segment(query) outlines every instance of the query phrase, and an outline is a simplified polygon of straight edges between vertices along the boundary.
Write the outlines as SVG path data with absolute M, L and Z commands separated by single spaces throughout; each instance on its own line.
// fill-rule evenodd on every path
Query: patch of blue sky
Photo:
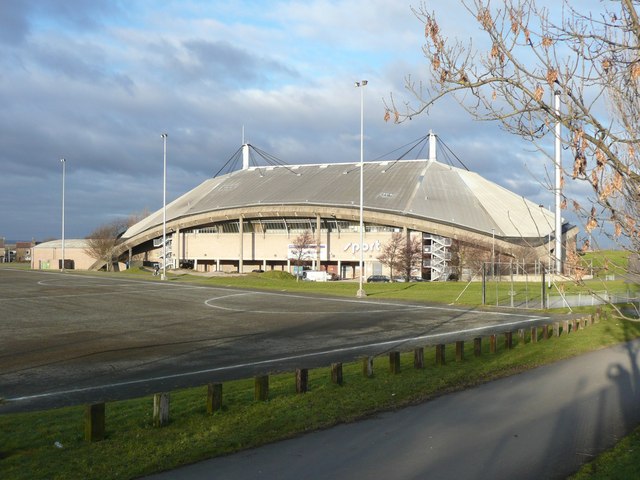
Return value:
M 34 30 L 54 31 L 62 29 L 67 32 L 84 33 L 91 33 L 115 22 L 120 24 L 132 18 L 129 14 L 133 13 L 133 9 L 116 1 L 95 0 L 90 2 L 78 1 L 54 2 L 33 2 L 26 13 L 29 24 Z
M 276 18 L 271 15 L 273 5 L 280 2 L 274 2 L 259 0 L 234 0 L 233 2 L 204 0 L 168 1 L 160 3 L 150 0 L 141 2 L 135 2 L 138 6 L 138 11 L 147 12 L 159 9 L 164 17 L 179 19 L 183 21 L 199 21 L 209 19 L 228 25 L 248 25 L 259 28 L 282 28 L 282 23 Z M 145 5 L 142 9 L 139 5 Z

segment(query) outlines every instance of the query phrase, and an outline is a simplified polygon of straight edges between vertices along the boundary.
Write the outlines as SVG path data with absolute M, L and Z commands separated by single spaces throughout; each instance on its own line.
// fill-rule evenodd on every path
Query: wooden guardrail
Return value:
M 600 308 L 590 316 L 570 319 L 548 325 L 530 327 L 529 344 L 550 338 L 550 330 L 554 337 L 571 334 L 598 322 L 600 318 Z M 84 424 L 85 440 L 92 442 L 104 440 L 106 419 L 104 401 L 85 406 Z M 153 400 L 153 425 L 160 428 L 170 423 L 170 393 L 155 393 Z M 206 412 L 211 415 L 221 410 L 223 403 L 223 383 L 210 383 L 207 389 Z M 254 401 L 266 401 L 269 397 L 269 374 L 256 376 L 254 380 Z M 301 368 L 295 370 L 295 390 L 298 395 L 308 392 L 308 369 Z M 330 367 L 330 381 L 337 385 L 343 385 L 343 363 L 332 363 Z M 391 374 L 400 374 L 400 351 L 391 351 L 389 355 L 389 368 Z M 362 358 L 362 374 L 369 379 L 374 376 L 374 357 L 369 356 Z M 416 347 L 414 351 L 414 369 L 425 369 L 424 356 L 424 347 Z M 446 365 L 445 352 L 445 344 L 436 344 L 435 349 L 435 365 L 440 366 Z M 455 362 L 463 362 L 465 358 L 465 340 L 456 340 L 455 345 Z M 507 351 L 513 348 L 513 331 L 505 331 L 504 336 L 504 346 Z M 482 356 L 482 337 L 473 338 L 474 356 Z M 497 353 L 497 334 L 490 334 L 489 339 L 489 354 Z M 524 328 L 516 332 L 523 343 L 526 337 Z

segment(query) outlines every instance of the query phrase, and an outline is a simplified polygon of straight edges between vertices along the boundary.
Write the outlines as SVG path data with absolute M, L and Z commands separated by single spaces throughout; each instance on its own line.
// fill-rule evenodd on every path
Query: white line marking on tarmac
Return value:
M 365 345 L 339 348 L 318 352 L 288 356 L 272 359 L 213 368 L 167 375 L 152 377 L 145 379 L 126 381 L 97 386 L 79 388 L 4 399 L 8 402 L 16 402 L 33 400 L 77 393 L 89 392 L 104 389 L 108 389 L 150 382 L 160 381 L 191 376 L 270 364 L 293 360 L 343 353 L 372 348 L 386 347 L 411 342 L 429 340 L 450 336 L 473 333 L 498 327 L 502 330 L 502 327 L 521 325 L 540 320 L 548 319 L 548 317 L 532 317 L 528 319 L 505 323 L 498 326 L 485 326 L 466 329 L 450 332 L 446 332 L 373 343 Z
M 366 300 L 358 299 L 334 298 L 307 296 L 292 294 L 283 294 L 271 292 L 256 292 L 250 291 L 236 294 L 210 298 L 204 302 L 208 307 L 231 311 L 235 311 L 249 313 L 275 313 L 279 314 L 292 313 L 297 312 L 285 311 L 269 311 L 247 310 L 238 309 L 216 305 L 209 303 L 221 299 L 244 295 L 257 295 L 278 296 L 288 298 L 298 298 L 308 300 L 318 300 L 330 302 L 338 302 L 364 304 L 382 306 L 399 307 L 396 309 L 367 311 L 362 313 L 375 313 L 416 309 L 417 310 L 437 310 L 449 312 L 453 312 L 470 313 L 475 312 L 490 316 L 501 316 L 531 318 L 542 319 L 548 317 L 542 317 L 524 313 L 508 312 L 498 312 L 477 310 L 446 306 L 440 306 L 409 304 Z M 352 311 L 346 312 L 310 312 L 306 311 L 303 313 L 353 313 Z
M 412 305 L 404 305 L 399 308 L 387 309 L 363 310 L 354 311 L 350 310 L 344 311 L 330 310 L 324 311 L 307 309 L 302 311 L 286 310 L 256 310 L 226 307 L 211 303 L 219 300 L 223 300 L 232 297 L 247 295 L 255 292 L 249 292 L 210 298 L 203 303 L 209 307 L 222 310 L 245 313 L 262 314 L 275 314 L 279 315 L 296 314 L 303 314 L 307 315 L 316 314 L 347 314 L 360 313 L 364 314 L 375 313 L 380 313 L 416 310 Z M 339 301 L 342 299 L 319 299 L 327 302 L 334 301 Z M 360 302 L 370 305 L 379 305 L 379 303 L 369 302 Z M 292 295 L 287 297 L 300 297 Z M 310 297 L 302 297 L 308 300 Z

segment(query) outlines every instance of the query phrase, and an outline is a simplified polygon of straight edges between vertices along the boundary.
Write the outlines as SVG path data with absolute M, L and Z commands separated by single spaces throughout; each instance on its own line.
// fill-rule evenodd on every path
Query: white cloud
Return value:
M 0 145 L 2 235 L 11 239 L 45 238 L 59 235 L 60 157 L 68 158 L 68 236 L 82 237 L 112 217 L 161 207 L 162 132 L 168 132 L 169 198 L 174 198 L 213 175 L 240 146 L 242 127 L 250 143 L 289 163 L 346 162 L 359 160 L 360 91 L 352 86 L 355 80 L 368 79 L 365 97 L 365 158 L 376 158 L 434 130 L 469 168 L 525 195 L 544 196 L 523 164 L 535 165 L 522 142 L 499 131 L 496 125 L 473 122 L 453 100 L 443 102 L 428 113 L 402 125 L 384 122 L 383 97 L 404 95 L 404 75 L 411 74 L 417 79 L 426 72 L 421 53 L 423 27 L 410 10 L 411 2 L 386 0 L 233 2 L 203 1 L 137 2 L 125 5 L 106 1 L 73 3 L 72 7 L 36 8 L 37 2 L 11 2 L 13 26 L 0 34 Z M 460 20 L 460 7 L 448 3 L 442 20 L 466 37 L 472 34 Z

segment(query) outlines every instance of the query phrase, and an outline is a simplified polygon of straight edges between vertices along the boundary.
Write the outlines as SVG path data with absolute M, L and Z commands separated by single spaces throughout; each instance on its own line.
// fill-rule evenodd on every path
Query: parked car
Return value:
M 391 281 L 389 276 L 385 275 L 371 275 L 371 276 L 367 278 L 367 283 L 376 283 L 374 282 L 383 283 L 387 283 Z
M 393 278 L 393 282 L 406 282 L 406 278 L 403 276 L 394 276 Z
M 308 270 L 303 272 L 303 280 L 308 281 L 316 281 L 323 282 L 327 281 L 331 279 L 331 274 L 325 271 L 318 271 Z

